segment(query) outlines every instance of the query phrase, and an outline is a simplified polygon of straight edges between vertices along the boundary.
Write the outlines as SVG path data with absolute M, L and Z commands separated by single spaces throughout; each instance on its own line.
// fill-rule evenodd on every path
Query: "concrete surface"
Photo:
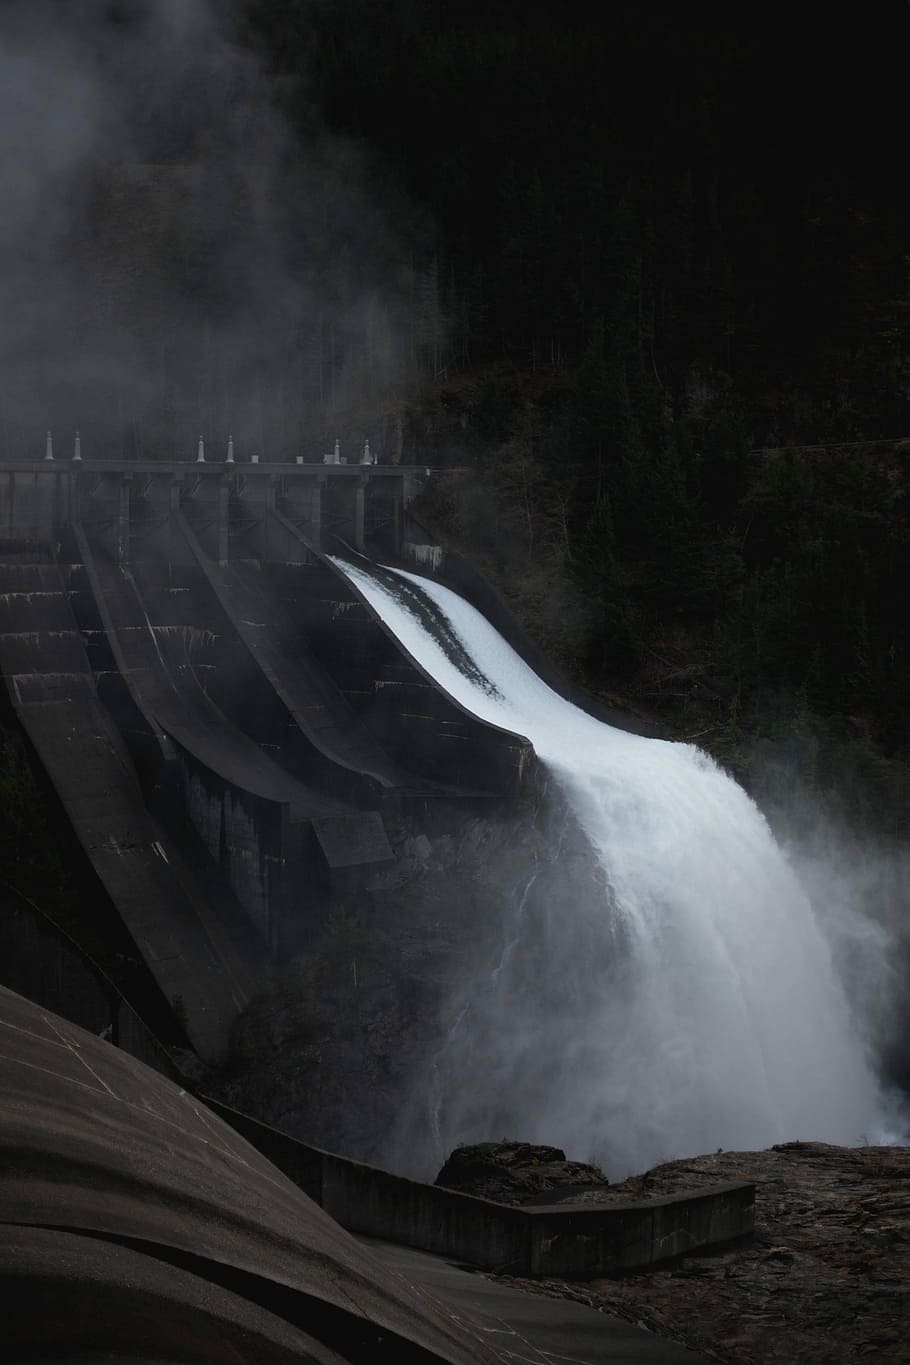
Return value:
M 489 1341 L 514 1360 L 526 1362 L 570 1362 L 574 1365 L 621 1365 L 647 1361 L 648 1365 L 707 1365 L 707 1357 L 671 1341 L 656 1336 L 629 1322 L 566 1299 L 527 1293 L 479 1272 L 470 1272 L 440 1256 L 370 1239 L 361 1239 L 381 1261 L 445 1303 L 456 1314 L 466 1314 L 481 1325 Z
M 60 928 L 44 917 L 33 903 L 0 886 L 0 984 L 97 1035 L 103 1037 L 174 1081 L 179 1077 L 175 1064 L 144 1019 L 132 1008 L 117 985 Z M 160 1028 L 166 1001 L 154 997 L 151 991 L 136 991 L 136 997 Z M 135 988 L 138 974 L 128 972 L 128 983 Z
M 468 1365 L 510 1361 L 653 1362 L 657 1365 L 698 1365 L 699 1357 L 635 1327 L 565 1300 L 526 1294 L 417 1251 L 357 1241 L 199 1101 L 122 1051 L 0 987 L 0 1304 L 4 1346 L 11 1359 L 115 1359 L 277 1365 L 298 1361 Z
M 85 461 L 79 465 L 29 462 L 0 470 L 0 665 L 14 707 L 103 886 L 160 990 L 203 1060 L 219 1061 L 225 1054 L 233 1021 L 257 991 L 270 960 L 291 954 L 313 941 L 332 903 L 357 898 L 374 870 L 393 859 L 386 827 L 445 818 L 446 803 L 528 798 L 535 765 L 528 741 L 483 724 L 460 709 L 414 666 L 336 568 L 309 547 L 304 533 L 279 510 L 301 494 L 304 513 L 324 480 L 321 468 L 274 469 Z M 414 470 L 360 473 L 342 468 L 327 475 L 340 504 L 325 503 L 325 528 L 340 528 L 373 481 L 380 489 L 372 520 L 397 537 Z
M 755 1186 L 748 1182 L 721 1184 L 655 1199 L 580 1205 L 569 1204 L 512 1206 L 408 1178 L 306 1144 L 208 1098 L 206 1102 L 335 1219 L 355 1234 L 388 1240 L 499 1273 L 550 1278 L 606 1275 L 645 1269 L 688 1253 L 748 1236 L 754 1228 Z
M 183 1000 L 190 1039 L 204 1059 L 218 1059 L 226 1046 L 230 1023 L 252 994 L 252 976 L 245 962 L 232 953 L 187 869 L 168 853 L 166 835 L 147 809 L 126 745 L 100 697 L 59 567 L 38 555 L 0 553 L 0 668 L 14 708 L 60 798 L 78 838 L 167 1001 Z
M 209 1360 L 345 1360 L 489 1365 L 504 1358 L 485 1344 L 482 1332 L 360 1245 L 198 1100 L 116 1048 L 0 987 L 0 1317 L 7 1358 Z M 255 1334 L 268 1338 L 271 1353 L 256 1354 Z M 230 1342 L 246 1336 L 246 1353 L 230 1355 Z
M 289 772 L 219 708 L 211 693 L 228 688 L 243 646 L 235 640 L 233 649 L 215 647 L 230 630 L 201 572 L 182 567 L 176 591 L 166 556 L 160 555 L 127 565 L 113 562 L 102 543 L 93 547 L 85 529 L 77 522 L 72 529 L 117 667 L 136 706 L 178 774 L 179 799 L 190 820 L 267 946 L 277 950 L 285 928 L 304 913 L 317 925 L 323 911 L 319 896 L 300 893 L 325 881 L 325 867 L 314 865 L 321 847 L 313 821 L 332 818 L 345 822 L 348 857 L 345 866 L 378 863 L 392 856 L 378 812 L 360 812 Z

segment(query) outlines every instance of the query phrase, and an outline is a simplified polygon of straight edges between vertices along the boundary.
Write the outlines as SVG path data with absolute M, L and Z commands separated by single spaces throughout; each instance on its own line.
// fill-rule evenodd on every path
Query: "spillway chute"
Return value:
M 481 614 L 441 583 L 408 572 L 337 561 L 404 648 L 460 705 L 487 723 L 528 736 L 593 852 L 597 872 L 584 890 L 561 891 L 558 858 L 527 895 L 502 908 L 503 965 L 479 962 L 459 987 L 465 1007 L 434 1058 L 435 1128 L 440 1149 L 509 1132 L 531 1141 L 557 1142 L 584 1158 L 596 1156 L 615 1174 L 673 1156 L 716 1149 L 759 1147 L 798 1137 L 851 1144 L 880 1129 L 883 1094 L 813 906 L 755 802 L 712 758 L 690 745 L 643 737 L 613 728 L 580 710 L 541 680 Z

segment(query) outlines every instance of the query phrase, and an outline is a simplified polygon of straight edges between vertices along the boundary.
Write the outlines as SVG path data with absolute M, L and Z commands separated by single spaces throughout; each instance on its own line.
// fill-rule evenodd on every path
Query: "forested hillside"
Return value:
M 433 268 L 447 308 L 448 329 L 437 358 L 441 369 L 505 358 L 523 367 L 575 365 L 603 330 L 634 391 L 652 387 L 676 418 L 692 393 L 734 386 L 753 446 L 894 435 L 905 417 L 907 366 L 906 192 L 890 148 L 905 123 L 902 78 L 910 21 L 903 4 L 884 4 L 862 25 L 832 18 L 812 33 L 742 14 L 693 13 L 676 6 L 612 4 L 592 18 L 586 5 L 503 2 L 452 6 L 424 1 L 251 0 L 251 21 L 273 67 L 282 74 L 285 106 L 304 134 L 318 118 L 367 145 L 377 187 L 395 181 L 432 225 Z M 646 393 L 635 392 L 637 416 L 647 426 Z
M 540 4 L 253 0 L 249 32 L 280 80 L 282 106 L 304 138 L 323 123 L 361 145 L 380 200 L 405 195 L 417 225 L 413 263 L 444 319 L 413 306 L 423 391 L 409 406 L 407 439 L 419 458 L 455 467 L 422 509 L 436 532 L 478 558 L 535 632 L 586 685 L 664 718 L 675 734 L 696 734 L 732 762 L 744 763 L 742 735 L 802 734 L 811 749 L 857 753 L 891 807 L 906 779 L 883 759 L 908 753 L 909 640 L 903 586 L 910 576 L 908 485 L 910 354 L 907 191 L 890 149 L 907 124 L 902 79 L 910 22 L 906 5 L 882 4 L 861 23 L 829 13 L 812 32 L 767 11 L 613 4 L 591 17 L 586 6 Z

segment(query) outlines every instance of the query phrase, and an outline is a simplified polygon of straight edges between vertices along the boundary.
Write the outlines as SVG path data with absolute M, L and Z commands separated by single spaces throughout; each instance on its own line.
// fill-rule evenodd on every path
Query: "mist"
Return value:
M 238 458 L 318 458 L 337 436 L 352 444 L 367 436 L 382 459 L 398 457 L 403 409 L 445 324 L 435 292 L 430 230 L 355 146 L 322 127 L 313 109 L 291 124 L 283 95 L 244 38 L 238 6 L 213 0 L 8 0 L 0 5 L 0 169 L 5 199 L 0 224 L 0 459 L 41 457 L 48 428 L 64 456 L 78 428 L 84 457 L 193 459 L 200 432 L 216 455 L 232 434 Z M 904 1132 L 900 1101 L 888 1086 L 910 1083 L 903 1057 L 906 851 L 850 837 L 845 821 L 796 800 L 765 806 L 778 843 L 746 796 L 696 751 L 667 752 L 638 742 L 622 759 L 631 776 L 611 787 L 589 772 L 577 783 L 551 754 L 552 796 L 541 821 L 540 853 L 510 897 L 494 907 L 471 969 L 446 1004 L 439 1040 L 403 1117 L 407 1132 L 391 1162 L 430 1175 L 455 1142 L 503 1135 L 565 1144 L 573 1157 L 601 1159 L 614 1175 L 684 1152 L 812 1136 L 853 1143 Z M 678 818 L 695 783 L 715 820 L 705 840 Z M 621 902 L 626 877 L 649 879 L 645 899 L 627 896 L 625 913 L 607 916 L 603 906 Z M 621 851 L 596 844 L 607 811 L 615 829 L 635 830 Z M 712 981 L 731 1006 L 727 1015 L 708 1008 Z M 757 899 L 747 883 L 759 867 L 770 879 Z M 701 879 L 710 865 L 718 879 L 709 895 Z M 492 707 L 492 723 L 523 724 Z M 678 922 L 660 919 L 668 903 L 680 910 Z M 728 971 L 733 930 L 739 965 Z M 729 907 L 749 910 L 729 928 Z
M 240 37 L 240 7 L 203 0 L 33 0 L 0 5 L 0 173 L 4 189 L 0 250 L 0 456 L 23 458 L 43 454 L 44 430 L 52 428 L 63 451 L 78 427 L 85 456 L 189 458 L 201 431 L 218 447 L 233 433 L 239 454 L 288 459 L 298 451 L 318 460 L 323 444 L 337 435 L 361 440 L 370 423 L 375 446 L 393 426 L 418 369 L 420 339 L 414 300 L 420 294 L 423 313 L 436 307 L 422 279 L 422 234 L 417 214 L 388 191 L 381 195 L 357 148 L 322 129 L 311 110 L 293 129 L 280 113 L 280 92 Z
M 821 793 L 807 781 L 796 754 L 779 745 L 773 764 L 758 758 L 753 773 L 762 809 L 809 899 L 827 940 L 856 1024 L 887 1088 L 890 1117 L 887 1125 L 889 1141 L 906 1141 L 910 1126 L 910 1071 L 906 1051 L 910 1012 L 906 984 L 910 953 L 910 848 L 903 840 L 875 827 L 873 810 L 858 817 L 856 806 L 868 782 L 868 776 L 841 763 L 834 781 Z
M 749 795 L 707 755 L 690 745 L 638 737 L 598 722 L 548 689 L 474 610 L 444 587 L 408 574 L 373 574 L 349 565 L 346 571 L 414 658 L 473 714 L 532 739 L 550 784 L 549 824 L 527 876 L 491 913 L 483 949 L 452 990 L 437 1043 L 407 1116 L 408 1137 L 389 1158 L 424 1175 L 457 1143 L 506 1137 L 560 1144 L 573 1158 L 597 1160 L 611 1177 L 624 1176 L 660 1161 L 722 1148 L 744 1151 L 798 1138 L 850 1145 L 898 1140 L 907 1133 L 902 1100 L 882 1076 L 882 1044 L 891 1025 L 888 961 L 895 943 L 885 916 L 871 914 L 875 878 L 865 899 L 837 861 L 784 849 Z

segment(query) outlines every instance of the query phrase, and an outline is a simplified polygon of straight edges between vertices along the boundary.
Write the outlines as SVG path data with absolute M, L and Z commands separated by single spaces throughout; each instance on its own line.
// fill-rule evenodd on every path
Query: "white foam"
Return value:
M 440 1144 L 512 1136 L 561 1144 L 577 1157 L 597 1155 L 616 1174 L 672 1156 L 723 1148 L 755 1148 L 798 1137 L 851 1144 L 876 1135 L 883 1106 L 881 1091 L 809 900 L 757 807 L 735 781 L 695 746 L 638 737 L 600 723 L 547 687 L 481 615 L 449 589 L 410 573 L 377 576 L 338 562 L 413 658 L 458 702 L 482 720 L 525 735 L 558 782 L 597 856 L 604 878 L 583 896 L 555 897 L 517 927 L 527 940 L 521 953 L 510 950 L 509 969 L 465 985 L 471 1001 L 436 1065 L 446 1092 L 438 1113 Z M 414 587 L 435 616 L 435 625 L 415 606 Z

